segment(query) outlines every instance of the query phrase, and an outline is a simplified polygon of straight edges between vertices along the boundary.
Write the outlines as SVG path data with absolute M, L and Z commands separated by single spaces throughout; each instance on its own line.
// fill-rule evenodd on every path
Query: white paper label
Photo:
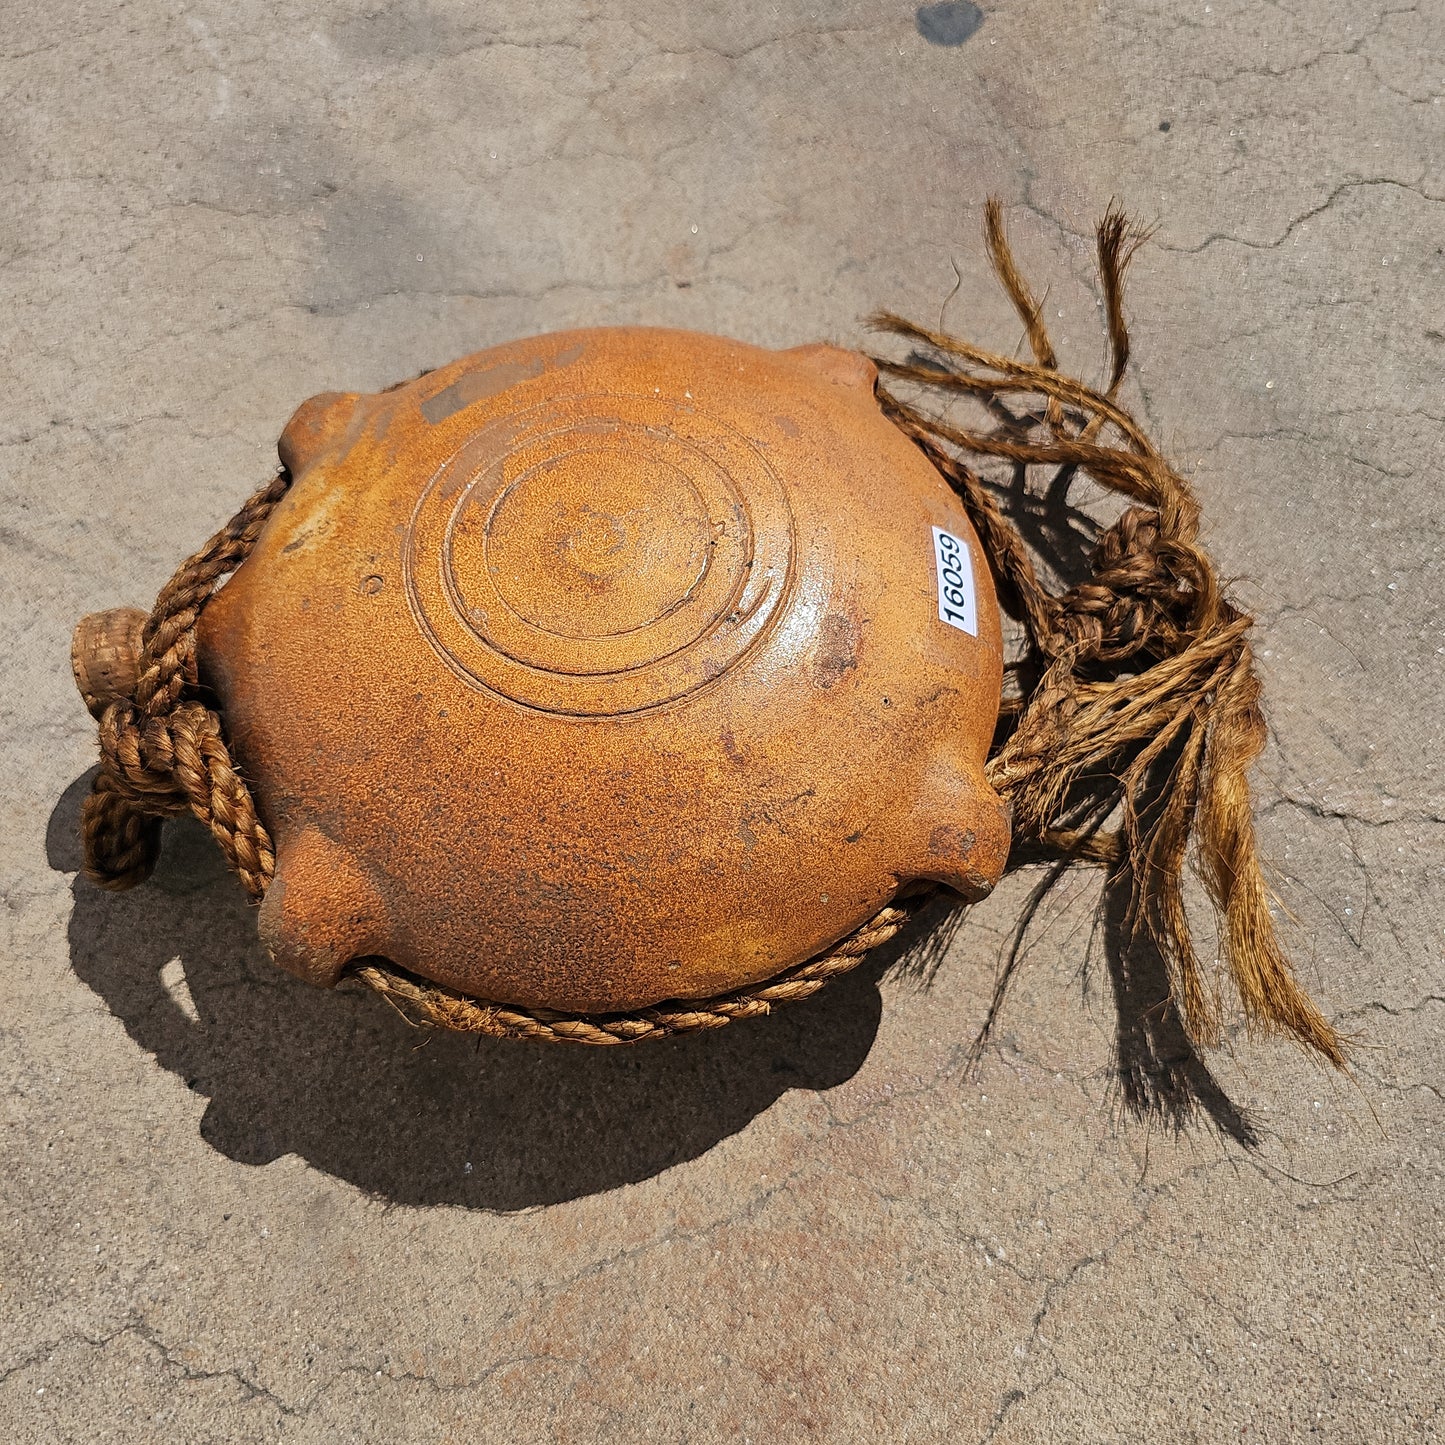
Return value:
M 968 543 L 934 525 L 932 529 L 937 579 L 939 619 L 974 637 L 978 635 L 977 604 L 972 564 Z

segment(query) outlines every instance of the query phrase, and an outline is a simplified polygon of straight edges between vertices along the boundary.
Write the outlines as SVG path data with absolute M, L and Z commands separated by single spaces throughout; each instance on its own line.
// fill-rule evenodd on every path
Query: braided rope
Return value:
M 735 1021 L 765 1015 L 779 1005 L 809 998 L 833 979 L 855 968 L 869 952 L 892 939 L 927 895 L 922 893 L 885 907 L 867 923 L 823 955 L 786 970 L 762 984 L 705 999 L 669 1001 L 631 1014 L 603 1015 L 574 1014 L 487 1004 L 371 960 L 352 971 L 379 993 L 428 1022 L 452 1030 L 498 1038 L 605 1045 L 626 1044 L 713 1029 Z
M 1130 353 L 1122 305 L 1123 270 L 1143 237 L 1112 210 L 1098 229 L 1099 264 L 1112 359 L 1108 385 L 1102 393 L 1060 373 L 1042 316 L 1006 245 L 998 203 L 989 202 L 986 235 L 993 265 L 1024 324 L 1034 362 L 1018 361 L 882 312 L 873 323 L 926 351 L 926 360 L 874 358 L 883 375 L 949 399 L 972 395 L 1005 421 L 988 434 L 948 423 L 879 386 L 879 403 L 959 494 L 982 541 L 1003 602 L 1024 624 L 1029 650 L 1014 671 L 1035 680 L 1005 702 L 988 781 L 1013 804 L 1016 839 L 1069 859 L 1130 871 L 1135 882 L 1135 922 L 1152 933 L 1171 964 L 1175 997 L 1196 1043 L 1218 1042 L 1220 1008 L 1195 955 L 1182 900 L 1181 870 L 1191 841 L 1221 920 L 1221 945 L 1250 1022 L 1293 1035 L 1342 1066 L 1341 1041 L 1295 981 L 1275 935 L 1256 849 L 1246 773 L 1265 742 L 1258 684 L 1246 635 L 1252 621 L 1227 598 L 1199 541 L 1196 497 L 1115 399 Z M 195 698 L 195 622 L 218 584 L 245 560 L 291 480 L 284 470 L 175 573 L 147 617 L 133 613 L 137 636 L 114 650 L 136 662 L 98 681 L 76 661 L 77 680 L 100 729 L 101 767 L 81 820 L 87 874 L 104 887 L 128 888 L 148 877 L 158 855 L 160 819 L 189 810 L 208 825 L 252 897 L 261 898 L 275 873 L 275 851 L 246 784 L 231 762 L 219 716 Z M 897 933 L 929 892 L 926 887 L 896 900 L 827 952 L 759 984 L 703 1000 L 676 1000 L 628 1014 L 586 1015 L 495 1004 L 465 996 L 376 959 L 359 960 L 351 972 L 408 1015 L 445 1028 L 502 1038 L 612 1046 L 714 1028 L 812 995 Z M 1021 490 L 1029 468 L 1054 467 L 1057 495 L 1078 472 L 1134 503 L 1098 538 L 1088 581 L 1056 593 L 1044 584 L 1026 541 L 966 456 L 992 457 L 1013 464 Z M 1113 788 L 1081 814 L 1077 791 L 1100 778 Z M 1016 417 L 1003 406 L 1009 395 L 1041 400 L 1042 412 Z M 1099 827 L 1115 804 L 1123 808 L 1123 827 L 1112 833 Z

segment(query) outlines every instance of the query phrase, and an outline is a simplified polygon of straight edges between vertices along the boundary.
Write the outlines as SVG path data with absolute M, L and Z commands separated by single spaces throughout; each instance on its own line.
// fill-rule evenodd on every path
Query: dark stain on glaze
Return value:
M 966 859 L 975 848 L 976 838 L 974 831 L 960 828 L 954 825 L 940 825 L 932 830 L 929 840 L 929 853 L 934 857 L 952 862 Z
M 521 382 L 534 379 L 542 375 L 546 365 L 539 357 L 526 362 L 506 363 L 478 372 L 467 372 L 456 381 L 419 405 L 421 414 L 428 423 L 436 425 L 477 401 L 494 396 Z
M 835 686 L 845 673 L 857 667 L 860 630 L 856 621 L 843 613 L 830 613 L 824 619 L 820 629 L 818 652 L 812 666 L 812 679 L 816 687 L 826 690 Z

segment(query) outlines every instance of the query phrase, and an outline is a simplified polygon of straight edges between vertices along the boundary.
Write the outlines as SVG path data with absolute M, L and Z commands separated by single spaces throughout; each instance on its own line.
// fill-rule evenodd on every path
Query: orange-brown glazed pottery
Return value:
M 608 1013 L 743 987 L 811 956 L 865 922 L 908 880 L 937 880 L 973 899 L 997 882 L 1008 850 L 1008 817 L 982 773 L 1001 698 L 1001 631 L 989 573 L 961 504 L 928 461 L 878 410 L 871 362 L 826 345 L 776 353 L 704 335 L 636 328 L 550 334 L 485 351 L 378 395 L 324 394 L 302 405 L 278 448 L 294 480 L 247 559 L 205 607 L 198 628 L 198 678 L 216 694 L 234 755 L 276 844 L 276 874 L 260 908 L 260 931 L 279 964 L 318 984 L 332 984 L 355 957 L 376 954 L 471 996 L 529 1007 Z

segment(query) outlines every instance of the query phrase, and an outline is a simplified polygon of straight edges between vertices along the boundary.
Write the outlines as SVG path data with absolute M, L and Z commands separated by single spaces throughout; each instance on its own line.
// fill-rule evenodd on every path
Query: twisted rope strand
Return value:
M 498 1038 L 605 1045 L 634 1043 L 720 1027 L 733 1021 L 766 1015 L 779 1005 L 810 998 L 834 978 L 855 968 L 869 952 L 892 939 L 927 895 L 886 906 L 864 926 L 823 955 L 788 970 L 761 984 L 703 1000 L 675 1000 L 631 1014 L 607 1015 L 568 1014 L 487 1004 L 371 960 L 355 968 L 355 974 L 377 991 L 429 1023 L 455 1030 Z

